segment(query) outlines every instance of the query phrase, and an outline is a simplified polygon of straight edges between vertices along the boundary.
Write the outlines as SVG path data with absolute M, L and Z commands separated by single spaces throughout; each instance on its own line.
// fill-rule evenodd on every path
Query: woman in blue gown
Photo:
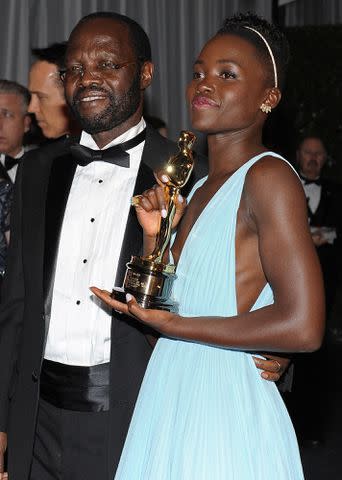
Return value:
M 178 267 L 172 295 L 179 304 L 179 314 L 142 309 L 129 294 L 126 305 L 111 299 L 107 292 L 92 287 L 93 292 L 114 308 L 131 315 L 152 327 L 161 334 L 153 353 L 143 381 L 115 480 L 301 480 L 303 476 L 297 442 L 291 422 L 276 386 L 260 379 L 250 352 L 304 352 L 318 349 L 322 338 L 324 309 L 321 274 L 307 224 L 305 199 L 301 185 L 291 166 L 277 154 L 266 150 L 262 144 L 262 128 L 268 113 L 279 104 L 288 52 L 286 40 L 275 27 L 253 15 L 240 15 L 226 20 L 224 26 L 204 47 L 194 65 L 193 80 L 187 88 L 193 127 L 208 134 L 209 175 L 195 185 L 185 209 L 185 202 L 179 201 L 177 220 L 184 212 L 169 254 Z M 152 251 L 161 213 L 165 208 L 163 189 L 158 187 L 144 193 L 137 208 L 138 218 L 144 229 L 146 253 Z

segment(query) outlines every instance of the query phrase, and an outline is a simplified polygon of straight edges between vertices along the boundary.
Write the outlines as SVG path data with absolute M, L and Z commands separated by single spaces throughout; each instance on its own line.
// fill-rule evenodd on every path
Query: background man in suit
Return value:
M 30 95 L 28 90 L 23 86 L 16 82 L 2 79 L 0 82 L 0 177 L 1 177 L 13 183 L 14 182 L 19 160 L 23 155 L 25 151 L 23 144 L 24 134 L 30 130 L 31 119 L 28 114 L 28 107 L 30 100 Z
M 71 133 L 79 132 L 78 126 L 75 125 L 75 121 L 69 110 L 65 99 L 63 86 L 58 72 L 63 68 L 65 55 L 67 46 L 66 42 L 52 44 L 45 48 L 38 48 L 32 49 L 32 54 L 36 57 L 36 61 L 31 66 L 29 74 L 29 88 L 31 95 L 31 100 L 28 109 L 29 112 L 35 115 L 38 124 L 41 129 L 44 136 L 49 139 L 57 139 Z
M 314 136 L 308 136 L 301 141 L 297 149 L 297 161 L 299 172 L 308 203 L 308 219 L 311 229 L 313 241 L 316 247 L 323 273 L 325 289 L 327 326 L 330 326 L 331 316 L 337 289 L 339 273 L 341 266 L 341 187 L 330 180 L 322 178 L 322 171 L 327 159 L 327 151 L 321 138 Z M 328 415 L 329 388 L 327 371 L 331 371 L 332 366 L 328 363 L 329 351 L 328 335 L 319 351 L 312 354 L 301 354 L 296 357 L 293 396 L 292 402 L 295 422 L 301 442 L 305 445 L 311 447 L 319 447 L 324 440 L 324 430 Z
M 327 309 L 330 311 L 333 305 L 337 284 L 338 266 L 341 254 L 340 247 L 341 222 L 342 218 L 340 205 L 341 195 L 341 187 L 328 179 L 322 178 L 321 174 L 327 158 L 327 153 L 322 139 L 315 137 L 306 137 L 300 143 L 297 150 L 297 160 L 301 179 L 307 199 L 308 205 L 308 217 L 312 233 L 312 237 L 318 253 L 323 271 L 326 291 L 326 301 Z
M 12 185 L 15 180 L 18 164 L 25 151 L 23 143 L 25 133 L 30 129 L 31 120 L 27 112 L 30 96 L 28 90 L 17 82 L 1 79 L 0 82 L 0 299 L 1 297 L 1 288 L 6 265 L 7 248 L 8 244 L 10 223 L 10 212 L 12 193 Z
M 0 454 L 5 448 L 7 431 L 9 447 L 9 473 L 12 478 L 37 480 L 68 479 L 113 479 L 139 388 L 151 351 L 143 327 L 130 319 L 109 311 L 92 297 L 89 286 L 98 282 L 109 287 L 122 284 L 126 263 L 132 254 L 141 254 L 142 234 L 130 203 L 131 197 L 151 186 L 155 181 L 152 170 L 158 170 L 177 149 L 175 145 L 145 124 L 142 114 L 144 91 L 152 81 L 153 67 L 148 36 L 137 23 L 125 16 L 109 13 L 95 13 L 82 19 L 70 35 L 63 79 L 68 102 L 83 129 L 79 144 L 65 143 L 65 151 L 56 156 L 43 147 L 27 155 L 20 170 L 13 219 L 13 226 L 4 294 L 6 299 L 0 319 L 0 364 L 5 366 L 0 373 Z M 277 363 L 270 361 L 269 374 L 279 376 Z M 197 162 L 197 177 L 205 174 L 206 166 Z

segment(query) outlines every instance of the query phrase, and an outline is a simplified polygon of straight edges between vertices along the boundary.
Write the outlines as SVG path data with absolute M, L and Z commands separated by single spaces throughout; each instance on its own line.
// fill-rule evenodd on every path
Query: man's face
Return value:
M 308 138 L 303 141 L 301 145 L 297 151 L 297 161 L 299 165 L 301 173 L 308 179 L 315 179 L 320 176 L 321 170 L 326 160 L 326 151 L 324 146 L 321 140 L 317 138 Z
M 68 108 L 65 100 L 63 87 L 59 78 L 59 74 L 57 66 L 44 61 L 37 61 L 32 65 L 29 75 L 29 88 L 31 95 L 31 100 L 28 111 L 35 114 L 36 120 L 46 138 L 57 138 L 69 133 L 69 122 L 70 120 Z
M 64 82 L 67 101 L 74 114 L 84 130 L 91 134 L 111 131 L 116 128 L 124 125 L 128 128 L 136 123 L 136 117 L 141 108 L 142 102 L 142 91 L 147 85 L 142 85 L 141 77 L 144 67 L 140 71 L 127 26 L 110 19 L 101 18 L 92 20 L 80 26 L 70 38 L 66 59 L 66 74 Z
M 30 118 L 26 115 L 24 104 L 21 96 L 11 93 L 0 93 L 0 152 L 5 153 L 13 157 L 21 151 L 24 133 L 29 130 L 30 124 Z

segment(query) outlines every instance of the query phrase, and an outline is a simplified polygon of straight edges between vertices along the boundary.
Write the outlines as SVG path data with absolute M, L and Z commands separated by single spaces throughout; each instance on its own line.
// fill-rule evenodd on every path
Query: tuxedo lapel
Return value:
M 70 155 L 66 154 L 55 159 L 52 164 L 48 187 L 46 202 L 45 239 L 44 262 L 44 289 L 45 310 L 48 314 L 51 306 L 53 284 L 54 280 L 54 275 L 61 229 L 66 205 L 70 189 L 73 179 L 76 167 L 76 163 Z
M 319 203 L 317 209 L 313 214 L 310 209 L 309 215 L 312 225 L 317 225 L 319 226 L 326 225 L 326 223 L 330 206 L 330 192 L 322 182 L 320 198 Z

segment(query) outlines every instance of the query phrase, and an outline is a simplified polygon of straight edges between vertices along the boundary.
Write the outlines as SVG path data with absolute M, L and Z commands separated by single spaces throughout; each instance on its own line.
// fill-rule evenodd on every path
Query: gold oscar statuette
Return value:
M 176 266 L 163 262 L 164 254 L 169 245 L 173 220 L 176 212 L 176 200 L 181 189 L 188 181 L 194 166 L 194 161 L 192 149 L 196 137 L 191 131 L 181 131 L 178 142 L 179 152 L 169 158 L 161 173 L 167 175 L 169 179 L 165 186 L 167 202 L 166 209 L 167 213 L 165 218 L 161 217 L 159 229 L 156 239 L 155 247 L 152 253 L 146 256 L 132 256 L 127 268 L 124 280 L 123 288 L 113 290 L 112 296 L 117 299 L 123 301 L 126 293 L 132 294 L 143 308 L 151 308 L 172 311 L 177 311 L 177 304 L 170 299 L 173 281 L 176 277 Z

